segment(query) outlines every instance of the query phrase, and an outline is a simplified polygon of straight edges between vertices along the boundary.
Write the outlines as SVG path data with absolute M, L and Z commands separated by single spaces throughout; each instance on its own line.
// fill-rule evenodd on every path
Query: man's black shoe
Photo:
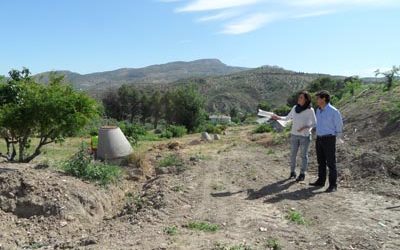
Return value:
M 325 185 L 325 184 L 320 182 L 317 180 L 316 182 L 310 183 L 308 184 L 311 186 L 320 187 L 324 187 Z
M 291 172 L 290 175 L 289 179 L 296 178 L 296 173 L 295 172 Z
M 299 182 L 304 181 L 305 177 L 305 174 L 301 174 L 297 177 L 296 182 Z
M 337 187 L 333 186 L 334 187 L 328 187 L 328 189 L 324 192 L 328 193 L 332 193 L 337 191 Z

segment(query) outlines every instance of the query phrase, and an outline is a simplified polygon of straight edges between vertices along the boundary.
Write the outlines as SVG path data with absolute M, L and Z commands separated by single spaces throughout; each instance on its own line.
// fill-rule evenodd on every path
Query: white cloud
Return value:
M 229 19 L 237 16 L 241 14 L 241 12 L 239 11 L 224 11 L 216 14 L 202 17 L 197 19 L 197 21 L 202 22 L 214 21 L 223 20 Z
M 262 1 L 263 0 L 195 0 L 183 7 L 177 9 L 177 12 L 191 12 L 206 11 L 215 10 L 226 9 L 236 7 L 244 6 L 248 5 L 252 5 Z
M 364 8 L 383 8 L 400 6 L 400 0 L 189 0 L 185 1 L 181 0 L 158 0 L 164 2 L 177 2 L 181 6 L 174 10 L 179 13 L 191 13 L 196 12 L 203 13 L 203 16 L 194 18 L 198 22 L 205 22 L 216 21 L 221 22 L 223 28 L 219 33 L 226 34 L 233 34 L 235 35 L 247 33 L 259 29 L 272 22 L 296 18 L 306 18 L 329 15 L 345 11 Z M 279 13 L 279 15 L 273 14 L 274 13 Z
M 275 15 L 269 15 L 265 14 L 257 13 L 235 22 L 226 25 L 221 33 L 235 35 L 247 33 L 255 30 L 258 29 L 268 23 L 273 21 L 278 17 Z
M 399 1 L 395 0 L 283 0 L 283 2 L 285 2 L 290 5 L 299 6 L 321 6 L 334 5 L 349 6 L 354 5 L 365 6 L 369 6 L 374 5 L 379 6 L 383 4 L 386 5 L 395 4 L 399 4 Z

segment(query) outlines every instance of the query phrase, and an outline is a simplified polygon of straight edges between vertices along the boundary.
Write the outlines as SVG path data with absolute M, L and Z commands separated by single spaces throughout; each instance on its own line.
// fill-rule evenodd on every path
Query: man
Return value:
M 316 94 L 318 107 L 316 114 L 317 121 L 316 130 L 317 137 L 316 144 L 316 149 L 318 165 L 318 179 L 314 183 L 310 183 L 310 185 L 320 187 L 325 186 L 327 172 L 326 167 L 329 167 L 329 188 L 325 191 L 329 193 L 337 191 L 337 179 L 336 156 L 336 140 L 342 140 L 343 122 L 340 112 L 330 104 L 330 92 L 322 90 Z

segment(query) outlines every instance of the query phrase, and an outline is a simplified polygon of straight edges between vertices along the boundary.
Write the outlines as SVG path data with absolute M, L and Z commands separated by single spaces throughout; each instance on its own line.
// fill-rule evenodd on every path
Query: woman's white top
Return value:
M 292 120 L 293 122 L 291 132 L 291 134 L 301 136 L 309 136 L 311 133 L 312 127 L 313 129 L 316 125 L 316 117 L 315 112 L 313 108 L 307 109 L 303 111 L 300 113 L 296 113 L 295 108 L 297 106 L 294 106 L 288 115 L 284 117 L 279 117 L 283 120 L 288 121 Z M 297 131 L 302 128 L 304 127 L 310 127 L 306 129 L 305 129 L 300 132 Z

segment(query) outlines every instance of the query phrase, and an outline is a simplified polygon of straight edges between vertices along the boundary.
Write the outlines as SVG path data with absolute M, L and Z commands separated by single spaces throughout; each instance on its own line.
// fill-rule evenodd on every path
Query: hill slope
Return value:
M 246 68 L 228 66 L 216 59 L 203 59 L 189 62 L 173 62 L 165 64 L 155 65 L 142 68 L 123 68 L 111 71 L 101 72 L 82 75 L 80 74 L 68 71 L 55 71 L 58 73 L 64 74 L 67 80 L 73 84 L 77 88 L 83 89 L 85 90 L 90 88 L 99 91 L 112 87 L 117 87 L 123 84 L 132 83 L 151 83 L 156 84 L 173 82 L 183 78 L 213 76 L 228 74 L 246 70 Z M 35 76 L 35 77 L 46 83 L 50 72 L 45 72 Z
M 182 80 L 175 83 L 177 85 L 189 82 L 194 82 L 199 85 L 201 91 L 207 99 L 207 109 L 212 112 L 228 112 L 231 107 L 236 107 L 242 110 L 247 111 L 254 112 L 259 102 L 265 100 L 277 107 L 286 104 L 287 98 L 297 91 L 303 88 L 308 84 L 319 77 L 328 75 L 302 73 L 291 71 L 276 67 L 265 66 L 260 68 L 245 71 L 223 76 L 200 78 L 188 80 Z

